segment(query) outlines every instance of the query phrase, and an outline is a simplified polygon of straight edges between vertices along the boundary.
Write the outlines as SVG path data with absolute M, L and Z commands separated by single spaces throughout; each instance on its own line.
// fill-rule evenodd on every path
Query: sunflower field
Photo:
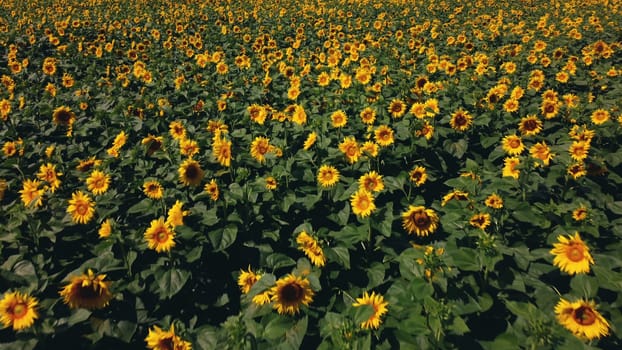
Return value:
M 210 1 L 186 0 L 6 0 L 0 8 L 0 349 L 313 349 L 622 349 L 622 0 L 475 0 L 306 0 Z

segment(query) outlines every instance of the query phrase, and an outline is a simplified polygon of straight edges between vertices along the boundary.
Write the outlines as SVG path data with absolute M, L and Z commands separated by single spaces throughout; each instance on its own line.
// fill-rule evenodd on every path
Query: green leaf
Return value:
M 301 319 L 292 327 L 286 331 L 285 338 L 285 342 L 280 344 L 279 349 L 291 349 L 293 350 L 300 349 L 308 327 L 308 316 Z
M 271 253 L 266 259 L 266 263 L 270 268 L 275 269 L 296 265 L 296 261 L 288 256 L 284 254 L 280 253 Z
M 580 274 L 576 274 L 572 279 L 570 283 L 571 289 L 579 296 L 585 298 L 594 298 L 598 291 L 599 286 L 598 279 L 594 277 L 588 275 Z
M 454 333 L 460 335 L 462 335 L 470 331 L 470 330 L 463 318 L 462 318 L 458 316 L 454 317 L 452 325 L 448 328 Z
M 334 259 L 341 265 L 348 270 L 350 269 L 350 256 L 349 251 L 346 247 L 342 246 L 337 246 L 333 247 L 325 248 L 328 259 Z
M 70 327 L 74 325 L 82 322 L 86 320 L 91 316 L 92 312 L 86 309 L 80 308 L 74 311 L 68 319 L 67 322 L 68 326 Z
M 622 201 L 616 201 L 614 202 L 610 202 L 606 204 L 607 208 L 612 212 L 615 214 L 620 215 L 622 215 Z
M 218 216 L 217 217 L 217 212 L 216 208 L 212 208 L 202 212 L 202 218 L 201 223 L 202 223 L 208 226 L 212 226 L 217 224 L 220 220 Z
M 208 235 L 212 244 L 216 251 L 220 251 L 224 250 L 230 246 L 236 241 L 238 229 L 236 225 L 230 224 L 223 229 L 218 229 L 214 231 L 209 232 Z
M 461 248 L 463 249 L 452 250 L 451 255 L 454 265 L 459 269 L 465 271 L 480 271 L 481 268 L 478 262 L 477 255 L 476 251 L 472 249 L 468 248 Z
M 290 318 L 283 316 L 278 315 L 274 318 L 270 321 L 269 321 L 264 330 L 264 337 L 271 340 L 275 340 L 279 338 L 284 337 L 287 330 L 294 326 L 293 322 Z
M 256 295 L 263 292 L 268 289 L 274 286 L 276 282 L 275 275 L 268 273 L 262 275 L 260 279 L 252 286 L 247 295 L 249 299 L 254 297 Z
M 374 313 L 374 309 L 372 305 L 360 305 L 362 306 L 357 306 L 355 307 L 355 311 L 354 320 L 355 324 L 360 324 L 368 320 Z
M 173 268 L 163 272 L 163 273 L 156 278 L 157 282 L 158 289 L 158 293 L 161 299 L 169 299 L 176 294 L 181 290 L 188 280 L 190 276 L 190 272 L 183 270 Z

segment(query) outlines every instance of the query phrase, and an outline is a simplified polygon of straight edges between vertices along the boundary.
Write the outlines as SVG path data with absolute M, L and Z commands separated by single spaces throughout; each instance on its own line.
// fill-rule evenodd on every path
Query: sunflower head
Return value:
M 164 219 L 162 217 L 156 220 L 152 220 L 149 228 L 144 232 L 144 237 L 147 242 L 149 249 L 152 249 L 159 253 L 164 252 L 168 252 L 174 247 L 176 243 L 174 239 L 175 237 L 175 232 L 169 224 L 165 223 Z
M 77 276 L 73 276 L 70 281 L 60 292 L 60 294 L 66 304 L 71 308 L 99 309 L 107 306 L 113 296 L 110 290 L 110 281 L 104 281 L 106 274 L 96 274 L 89 268 L 87 273 Z
M 553 264 L 558 267 L 563 271 L 573 275 L 583 273 L 589 273 L 591 264 L 594 264 L 594 261 L 587 246 L 580 237 L 578 231 L 574 234 L 567 237 L 562 236 L 558 236 L 558 242 L 553 244 L 553 248 L 550 252 L 554 257 Z
M 368 319 L 361 323 L 361 329 L 377 329 L 382 322 L 381 317 L 388 312 L 388 302 L 384 301 L 384 297 L 380 294 L 364 292 L 362 297 L 356 299 L 356 302 L 352 304 L 354 307 L 371 306 L 373 312 Z
M 273 306 L 279 314 L 288 314 L 292 315 L 298 313 L 302 305 L 307 306 L 312 302 L 314 294 L 313 290 L 311 289 L 309 279 L 290 274 L 276 281 L 276 285 L 271 290 L 271 301 L 273 302 Z
M 407 211 L 402 214 L 402 224 L 404 228 L 410 234 L 415 234 L 418 236 L 426 236 L 436 231 L 438 227 L 439 219 L 435 211 L 431 209 L 427 209 L 423 206 L 414 206 L 410 205 Z
M 600 338 L 609 334 L 609 325 L 606 319 L 596 310 L 596 306 L 593 301 L 579 300 L 572 302 L 561 299 L 555 307 L 555 311 L 556 317 L 559 323 L 571 332 L 577 337 L 583 340 L 591 340 Z
M 196 186 L 203 180 L 204 172 L 197 161 L 191 158 L 188 158 L 181 164 L 178 170 L 180 182 L 185 185 Z
M 39 316 L 37 310 L 38 303 L 37 299 L 27 294 L 23 294 L 19 292 L 7 292 L 0 301 L 0 322 L 6 327 L 11 327 L 15 330 L 19 330 L 27 328 L 33 325 L 35 321 Z

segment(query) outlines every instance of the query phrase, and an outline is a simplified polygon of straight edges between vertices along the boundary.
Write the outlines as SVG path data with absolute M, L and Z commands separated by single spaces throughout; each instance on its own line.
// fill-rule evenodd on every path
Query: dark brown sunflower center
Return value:
M 163 338 L 165 339 L 161 339 L 158 344 L 158 349 L 165 350 L 173 350 L 175 349 L 174 346 L 173 338 Z
M 290 283 L 281 288 L 280 293 L 280 299 L 283 303 L 288 304 L 294 304 L 299 302 L 303 299 L 304 292 L 303 288 L 299 285 L 295 283 Z
M 537 124 L 535 120 L 528 120 L 524 122 L 523 127 L 526 131 L 533 131 L 537 129 Z
M 257 146 L 257 152 L 262 155 L 266 154 L 267 153 L 269 149 L 268 145 L 262 143 Z
M 460 114 L 458 115 L 456 115 L 456 117 L 454 119 L 455 124 L 458 126 L 464 126 L 467 124 L 467 120 L 464 115 Z
M 76 296 L 80 299 L 84 300 L 95 299 L 99 297 L 100 293 L 96 291 L 93 285 L 90 285 L 85 287 L 83 286 L 79 286 L 76 290 Z
M 493 95 L 490 95 L 489 100 L 490 103 L 495 103 L 499 101 L 499 97 L 495 94 L 491 94 Z
M 65 124 L 69 123 L 69 122 L 71 119 L 71 115 L 69 112 L 65 111 L 59 111 L 56 116 L 58 123 Z
M 415 212 L 413 216 L 414 220 L 413 220 L 417 227 L 424 228 L 430 225 L 430 219 L 428 215 L 424 212 Z
M 581 306 L 573 312 L 573 317 L 576 322 L 581 325 L 586 326 L 594 324 L 596 321 L 596 315 L 594 311 L 594 310 L 589 307 L 585 306 Z
M 552 113 L 553 113 L 555 109 L 554 105 L 550 104 L 547 104 L 544 109 L 547 114 Z
M 199 177 L 200 172 L 197 166 L 195 165 L 190 165 L 192 166 L 188 166 L 186 170 L 186 177 L 191 180 L 196 179 Z
M 165 229 L 161 229 L 157 231 L 154 236 L 156 241 L 157 240 L 159 243 L 163 243 L 167 241 L 169 235 L 167 231 Z

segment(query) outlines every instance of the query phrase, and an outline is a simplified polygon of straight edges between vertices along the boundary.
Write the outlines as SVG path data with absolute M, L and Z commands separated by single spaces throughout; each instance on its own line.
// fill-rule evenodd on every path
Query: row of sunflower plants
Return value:
M 87 349 L 313 349 L 453 349 L 620 349 L 622 266 L 621 136 L 622 132 L 622 51 L 620 1 L 390 1 L 383 3 L 353 0 L 232 2 L 170 1 L 85 1 L 28 0 L 0 4 L 0 256 L 0 344 L 6 349 L 54 349 L 68 346 Z

